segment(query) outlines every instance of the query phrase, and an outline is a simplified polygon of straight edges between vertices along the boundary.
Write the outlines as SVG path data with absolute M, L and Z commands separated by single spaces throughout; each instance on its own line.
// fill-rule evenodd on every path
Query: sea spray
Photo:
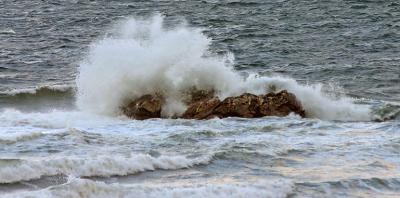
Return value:
M 242 76 L 233 69 L 233 55 L 229 53 L 223 56 L 218 56 L 210 53 L 209 47 L 211 43 L 210 39 L 202 33 L 201 29 L 189 27 L 183 24 L 167 29 L 163 27 L 163 16 L 157 15 L 146 20 L 133 18 L 123 21 L 114 29 L 110 35 L 94 43 L 90 47 L 88 56 L 80 65 L 77 81 L 78 93 L 77 104 L 80 109 L 103 114 L 115 115 L 119 113 L 120 107 L 130 100 L 145 94 L 162 94 L 166 99 L 162 114 L 167 117 L 180 114 L 187 108 L 182 101 L 182 92 L 194 87 L 198 89 L 214 89 L 219 97 L 223 98 L 240 94 L 246 92 L 261 94 L 272 90 L 271 86 L 278 90 L 287 89 L 298 97 L 304 106 L 308 117 L 316 117 L 321 119 L 338 120 L 370 120 L 370 111 L 368 106 L 357 105 L 353 103 L 352 99 L 344 97 L 337 99 L 333 99 L 322 92 L 322 85 L 305 86 L 298 83 L 291 78 L 278 76 L 268 77 L 251 74 L 246 77 Z
M 146 94 L 160 93 L 164 95 L 168 102 L 164 109 L 168 110 L 165 114 L 180 113 L 185 109 L 179 97 L 181 91 L 192 87 L 203 89 L 231 90 L 240 77 L 234 72 L 226 57 L 205 57 L 211 40 L 202 34 L 200 30 L 183 26 L 170 30 L 163 30 L 162 25 L 163 17 L 156 16 L 147 21 L 130 19 L 119 28 L 120 33 L 118 38 L 106 38 L 93 44 L 90 48 L 90 54 L 86 61 L 80 65 L 80 73 L 77 81 L 79 94 L 77 103 L 80 108 L 101 113 L 114 114 L 118 112 L 118 107 L 126 100 Z

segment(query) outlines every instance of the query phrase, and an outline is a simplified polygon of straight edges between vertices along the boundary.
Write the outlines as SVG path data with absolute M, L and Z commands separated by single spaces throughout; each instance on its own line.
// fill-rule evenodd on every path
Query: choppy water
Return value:
M 22 1 L 4 0 L 0 5 L 0 197 L 276 197 L 400 197 L 400 3 L 393 1 L 142 1 Z M 203 121 L 172 119 L 157 119 L 142 121 L 132 121 L 118 114 L 118 108 L 127 98 L 156 91 L 166 94 L 169 100 L 163 115 L 169 116 L 181 112 L 179 93 L 192 86 L 216 89 L 222 97 L 245 92 L 262 93 L 271 88 L 287 89 L 295 93 L 306 108 L 308 119 L 293 115 L 284 118 L 270 117 L 255 119 L 226 118 Z

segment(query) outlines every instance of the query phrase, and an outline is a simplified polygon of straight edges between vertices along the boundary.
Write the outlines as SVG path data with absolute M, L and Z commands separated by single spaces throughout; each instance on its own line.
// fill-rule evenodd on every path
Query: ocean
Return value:
M 400 3 L 396 1 L 368 0 L 265 0 L 204 0 L 200 1 L 124 0 L 1 0 L 0 5 L 0 197 L 272 197 L 400 197 Z M 221 99 L 243 93 L 264 94 L 271 91 L 286 90 L 295 94 L 305 109 L 306 119 L 294 114 L 284 117 L 268 117 L 249 119 L 232 117 L 223 119 L 197 120 L 172 119 L 186 109 L 181 93 L 194 87 L 200 89 L 214 89 Z M 122 115 L 120 109 L 129 100 L 151 93 L 162 93 L 167 99 L 162 111 L 163 119 L 133 120 Z

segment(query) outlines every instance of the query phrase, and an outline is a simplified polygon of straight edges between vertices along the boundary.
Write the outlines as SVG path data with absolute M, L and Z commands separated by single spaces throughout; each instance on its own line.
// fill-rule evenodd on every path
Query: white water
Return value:
M 371 120 L 369 107 L 367 106 L 353 104 L 352 99 L 344 97 L 335 100 L 323 93 L 322 85 L 301 85 L 291 78 L 277 76 L 271 77 L 259 76 L 250 73 L 246 79 L 233 70 L 233 55 L 229 53 L 225 56 L 217 56 L 209 53 L 209 47 L 211 40 L 202 33 L 201 29 L 189 27 L 183 24 L 177 27 L 170 29 L 163 28 L 163 17 L 158 15 L 146 20 L 131 19 L 119 22 L 108 36 L 92 44 L 88 56 L 80 65 L 77 81 L 78 92 L 77 103 L 79 108 L 83 110 L 102 114 L 115 115 L 119 113 L 119 107 L 131 99 L 146 94 L 162 93 L 167 100 L 162 113 L 165 117 L 183 113 L 186 107 L 182 102 L 182 94 L 185 90 L 195 87 L 199 89 L 215 89 L 221 98 L 237 95 L 246 92 L 257 94 L 263 94 L 269 91 L 271 86 L 293 92 L 300 100 L 304 106 L 308 117 L 314 117 L 330 120 Z
M 186 168 L 196 165 L 207 164 L 211 161 L 212 157 L 204 157 L 197 159 L 188 159 L 183 156 L 162 156 L 155 158 L 149 155 L 139 154 L 132 154 L 132 156 L 118 156 L 114 155 L 110 156 L 92 156 L 92 158 L 76 158 L 60 157 L 53 159 L 47 157 L 43 158 L 28 159 L 24 159 L 12 166 L 4 167 L 0 168 L 0 183 L 12 183 L 20 181 L 26 181 L 34 179 L 38 179 L 43 176 L 51 176 L 60 174 L 79 177 L 98 176 L 108 177 L 109 176 L 122 176 L 139 172 L 158 169 L 171 170 Z
M 68 183 L 54 188 L 49 188 L 31 192 L 15 193 L 7 195 L 8 198 L 15 197 L 66 197 L 70 198 L 75 197 L 94 197 L 98 198 L 119 197 L 156 198 L 160 197 L 173 198 L 187 197 L 200 198 L 206 197 L 213 198 L 225 197 L 242 198 L 246 197 L 263 198 L 280 198 L 286 197 L 293 192 L 293 184 L 288 181 L 279 180 L 275 181 L 267 181 L 259 182 L 256 184 L 217 184 L 187 184 L 183 186 L 177 185 L 166 184 L 162 186 L 152 185 L 129 185 L 107 184 L 103 182 L 96 182 L 89 180 L 73 178 L 70 178 Z
M 398 124 L 387 122 L 378 123 L 370 122 L 334 122 L 315 119 L 301 119 L 296 116 L 281 118 L 274 117 L 255 119 L 241 119 L 235 118 L 206 120 L 160 119 L 135 121 L 122 117 L 112 117 L 76 111 L 67 112 L 61 111 L 28 113 L 10 109 L 0 112 L 0 140 L 2 156 L 0 160 L 0 183 L 9 183 L 10 192 L 4 192 L 0 197 L 176 197 L 285 197 L 292 192 L 294 183 L 281 186 L 273 182 L 267 185 L 259 182 L 263 179 L 275 181 L 274 175 L 264 175 L 270 171 L 281 174 L 281 178 L 292 178 L 301 183 L 309 179 L 315 182 L 338 181 L 350 181 L 354 178 L 372 178 L 376 177 L 389 182 L 391 178 L 398 178 L 398 161 L 396 145 Z M 66 182 L 57 180 L 59 174 L 78 179 Z M 98 177 L 105 177 L 106 182 L 96 181 Z M 59 184 L 50 183 L 54 178 Z M 24 186 L 25 184 L 35 186 L 31 188 Z M 377 184 L 367 184 L 375 188 Z M 332 173 L 326 175 L 326 170 Z M 46 178 L 53 175 L 58 176 Z
M 377 42 L 371 46 L 355 45 L 343 48 L 332 40 L 319 39 L 324 44 L 312 42 L 299 46 L 297 41 L 305 41 L 312 37 L 306 33 L 310 25 L 300 24 L 297 32 L 290 33 L 290 16 L 276 15 L 277 21 L 265 21 L 274 30 L 263 29 L 256 11 L 265 4 L 229 2 L 224 6 L 214 2 L 203 2 L 197 7 L 196 3 L 169 5 L 164 0 L 159 6 L 149 2 L 134 3 L 95 1 L 80 1 L 70 8 L 68 2 L 48 3 L 28 2 L 36 8 L 20 10 L 26 8 L 23 1 L 6 4 L 6 26 L 0 28 L 0 37 L 4 39 L 5 48 L 0 48 L 3 67 L 0 67 L 0 191 L 0 197 L 172 197 L 243 197 L 398 197 L 400 190 L 400 127 L 399 104 L 388 104 L 380 99 L 396 100 L 396 60 L 390 52 L 391 45 L 380 45 L 384 33 L 376 35 Z M 193 86 L 199 89 L 215 89 L 222 98 L 247 92 L 262 94 L 274 90 L 287 89 L 297 95 L 306 108 L 308 119 L 296 115 L 250 119 L 234 118 L 203 120 L 166 119 L 132 120 L 119 114 L 119 107 L 129 100 L 147 93 L 159 92 L 168 98 L 162 114 L 168 116 L 181 113 L 185 108 L 181 101 L 183 92 Z M 273 64 L 256 67 L 262 73 L 276 68 L 277 64 L 288 64 L 282 71 L 292 74 L 297 67 L 311 71 L 322 71 L 321 75 L 301 76 L 304 70 L 295 75 L 305 79 L 337 79 L 351 88 L 352 94 L 372 97 L 371 101 L 360 101 L 344 96 L 338 96 L 337 87 L 332 88 L 312 82 L 299 82 L 288 76 L 254 74 L 251 67 L 237 72 L 234 55 L 228 52 L 224 55 L 213 54 L 209 44 L 234 44 L 233 49 L 241 51 L 244 63 L 254 62 L 250 57 L 263 58 L 267 51 L 278 53 L 289 45 L 301 50 L 289 50 L 288 60 L 276 57 Z M 162 15 L 146 19 L 133 18 L 118 22 L 104 37 L 92 43 L 88 51 L 80 51 L 110 19 L 128 14 L 137 14 L 159 9 L 172 20 L 191 9 L 200 7 L 212 12 L 205 15 L 189 14 L 190 20 L 204 27 L 210 26 L 210 35 L 218 35 L 214 38 L 207 38 L 200 29 L 183 24 L 173 27 L 166 27 Z M 246 20 L 219 20 L 221 8 L 226 6 L 249 16 Z M 303 57 L 309 54 L 323 54 L 336 49 L 355 49 L 356 57 L 339 56 Z M 290 39 L 279 47 L 274 46 L 270 49 L 260 49 L 260 42 L 279 43 L 283 39 Z M 364 33 L 359 39 L 372 37 L 369 25 L 356 28 Z M 370 119 L 369 106 L 355 104 L 363 102 L 370 104 L 378 122 L 364 121 Z M 357 72 L 361 74 L 352 82 L 342 82 L 352 77 L 342 72 Z M 397 4 L 379 4 L 385 12 L 391 12 Z M 74 66 L 77 58 L 84 58 L 76 74 Z M 339 64 L 357 62 L 365 60 L 366 66 Z M 75 90 L 80 92 L 77 96 L 78 110 L 73 103 Z M 383 47 L 390 49 L 377 54 L 372 50 Z M 320 46 L 320 50 L 304 53 L 310 47 Z M 384 71 L 371 78 L 367 77 L 377 69 Z M 377 86 L 360 85 L 371 79 Z M 236 41 L 227 41 L 226 35 L 237 37 Z M 330 65 L 314 65 L 329 59 Z M 389 30 L 387 40 L 394 35 Z M 382 25 L 388 25 L 395 21 L 387 21 Z M 338 25 L 348 30 L 347 24 Z M 76 84 L 70 85 L 76 75 Z M 299 62 L 305 66 L 289 64 Z M 372 4 L 368 4 L 368 10 L 373 9 Z M 76 16 L 70 18 L 71 10 Z M 364 20 L 371 17 L 363 14 Z M 366 68 L 371 72 L 360 72 Z M 314 21 L 318 27 L 321 21 Z M 340 76 L 328 76 L 336 73 Z

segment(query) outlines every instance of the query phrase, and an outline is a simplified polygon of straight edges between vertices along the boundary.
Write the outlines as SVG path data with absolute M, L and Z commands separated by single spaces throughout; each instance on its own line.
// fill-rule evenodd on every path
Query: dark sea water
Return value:
M 400 2 L 375 0 L 304 1 L 300 0 L 252 1 L 108 1 L 92 0 L 50 1 L 0 0 L 0 197 L 241 197 L 400 197 Z M 169 100 L 163 112 L 166 117 L 181 112 L 182 107 L 179 96 L 182 91 L 193 86 L 218 90 L 221 98 L 246 92 L 260 94 L 272 87 L 288 90 L 296 94 L 305 107 L 307 119 L 292 115 L 283 118 L 269 117 L 254 119 L 227 118 L 202 121 L 174 119 L 155 119 L 143 121 L 133 121 L 119 114 L 118 107 L 130 98 L 161 91 Z

